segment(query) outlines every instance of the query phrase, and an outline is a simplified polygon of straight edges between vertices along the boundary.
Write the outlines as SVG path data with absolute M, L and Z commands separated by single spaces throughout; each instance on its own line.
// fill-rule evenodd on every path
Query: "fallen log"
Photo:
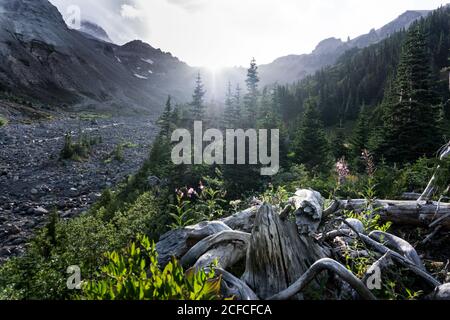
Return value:
M 384 221 L 390 221 L 397 224 L 427 227 L 434 221 L 450 214 L 450 203 L 442 203 L 438 204 L 437 202 L 419 203 L 415 201 L 377 200 L 373 201 L 373 207 L 377 214 L 379 214 Z M 339 200 L 340 204 L 339 209 L 357 212 L 359 213 L 365 211 L 367 207 L 367 201 L 363 199 L 356 199 L 352 200 Z M 450 215 L 440 221 L 443 229 L 450 230 Z
M 261 299 L 265 299 L 287 288 L 309 269 L 314 262 L 324 257 L 324 254 L 320 246 L 310 237 L 306 235 L 299 235 L 296 224 L 289 220 L 283 221 L 270 205 L 263 205 L 257 213 L 247 253 L 246 269 L 242 279 Z

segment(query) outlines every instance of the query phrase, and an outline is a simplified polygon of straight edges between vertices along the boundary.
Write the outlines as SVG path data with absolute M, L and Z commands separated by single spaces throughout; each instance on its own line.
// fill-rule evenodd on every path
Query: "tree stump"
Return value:
M 307 235 L 299 235 L 296 224 L 288 220 L 283 221 L 270 205 L 262 205 L 256 216 L 255 221 L 247 252 L 246 269 L 242 279 L 262 299 L 268 298 L 287 288 L 291 285 L 308 270 L 311 265 L 325 256 L 322 250 L 315 240 Z M 296 298 L 302 298 L 297 295 Z

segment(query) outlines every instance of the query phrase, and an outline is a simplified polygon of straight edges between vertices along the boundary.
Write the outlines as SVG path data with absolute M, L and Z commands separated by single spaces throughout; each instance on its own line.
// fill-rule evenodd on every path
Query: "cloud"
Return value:
M 207 3 L 205 0 L 167 0 L 169 3 L 180 7 L 186 10 L 191 12 L 196 11 L 198 11 L 204 8 Z
M 143 16 L 142 12 L 132 5 L 126 4 L 121 5 L 120 14 L 123 18 L 133 19 L 140 18 Z

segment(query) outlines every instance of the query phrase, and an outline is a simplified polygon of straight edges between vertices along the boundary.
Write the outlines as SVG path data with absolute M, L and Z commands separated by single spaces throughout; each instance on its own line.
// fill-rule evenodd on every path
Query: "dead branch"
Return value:
M 304 290 L 307 285 L 319 275 L 322 271 L 327 270 L 333 272 L 346 282 L 365 300 L 376 300 L 375 296 L 369 290 L 360 279 L 359 279 L 345 267 L 336 261 L 328 258 L 324 258 L 315 263 L 292 285 L 286 289 L 271 297 L 267 300 L 286 300 L 291 298 Z

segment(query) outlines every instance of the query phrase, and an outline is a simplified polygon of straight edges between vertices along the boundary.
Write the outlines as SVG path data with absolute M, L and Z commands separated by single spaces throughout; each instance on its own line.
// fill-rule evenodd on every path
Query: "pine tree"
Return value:
M 246 81 L 247 87 L 247 93 L 244 99 L 247 126 L 254 126 L 258 112 L 258 95 L 259 97 L 258 85 L 260 80 L 258 74 L 258 69 L 255 58 L 253 58 L 250 63 L 250 67 L 247 72 L 247 77 Z
M 172 124 L 172 120 L 173 112 L 171 104 L 171 97 L 169 94 L 166 104 L 165 109 L 158 123 L 161 129 L 161 134 L 166 137 L 167 137 L 171 134 Z
M 317 170 L 321 172 L 329 169 L 330 160 L 329 153 L 329 144 L 326 138 L 322 123 L 320 119 L 320 115 L 317 109 L 317 103 L 314 99 L 310 99 L 305 102 L 305 110 L 295 137 L 294 147 L 295 157 L 297 163 L 306 165 L 307 168 L 311 170 Z
M 225 109 L 224 116 L 225 128 L 233 128 L 237 123 L 239 119 L 236 108 L 236 104 L 234 100 L 232 89 L 232 85 L 229 81 L 227 88 L 226 96 L 225 101 Z
M 430 59 L 426 39 L 420 27 L 416 26 L 410 30 L 403 46 L 402 52 L 393 89 L 389 96 L 385 99 L 384 108 L 384 125 L 382 139 L 379 150 L 389 162 L 404 163 L 414 161 L 422 156 L 432 156 L 442 143 L 441 139 L 440 118 L 441 114 L 435 93 L 430 64 Z
M 369 124 L 369 116 L 367 106 L 363 105 L 359 114 L 355 127 L 354 127 L 351 140 L 353 156 L 359 159 L 362 151 L 369 148 L 369 139 L 370 135 Z
M 194 90 L 193 99 L 191 103 L 192 111 L 192 116 L 193 120 L 202 120 L 204 117 L 205 108 L 204 105 L 204 97 L 206 93 L 202 80 L 200 72 L 199 72 L 196 79 L 196 86 Z
M 343 158 L 347 159 L 348 157 L 348 151 L 346 145 L 346 138 L 345 134 L 344 129 L 342 126 L 342 120 L 341 123 L 337 129 L 336 130 L 332 139 L 331 146 L 331 151 L 333 155 L 333 158 L 337 160 Z

